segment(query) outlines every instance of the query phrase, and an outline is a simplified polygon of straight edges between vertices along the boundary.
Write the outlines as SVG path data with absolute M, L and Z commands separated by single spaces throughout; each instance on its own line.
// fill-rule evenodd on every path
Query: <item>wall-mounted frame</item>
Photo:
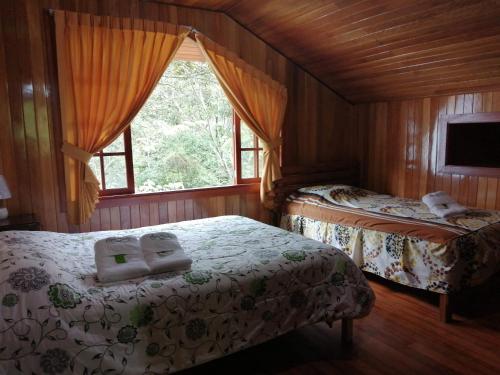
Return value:
M 438 142 L 437 147 L 438 165 L 437 165 L 439 173 L 449 173 L 465 175 L 479 176 L 500 177 L 500 112 L 493 112 L 489 113 L 481 113 L 458 115 L 446 115 L 440 117 L 438 127 Z

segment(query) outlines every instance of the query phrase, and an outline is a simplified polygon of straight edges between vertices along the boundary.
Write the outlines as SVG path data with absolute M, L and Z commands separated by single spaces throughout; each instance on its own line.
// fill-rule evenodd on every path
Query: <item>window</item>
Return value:
M 235 150 L 236 178 L 236 183 L 248 183 L 260 181 L 261 173 L 263 166 L 263 150 L 260 144 L 259 139 L 237 115 L 234 116 Z
M 101 182 L 101 195 L 109 195 L 158 192 L 258 182 L 262 169 L 262 149 L 258 139 L 233 111 L 210 66 L 204 61 L 200 61 L 202 54 L 196 55 L 197 45 L 190 40 L 180 48 L 176 59 L 172 62 L 148 100 L 133 121 L 129 129 L 112 144 L 94 156 L 90 164 L 94 172 Z
M 101 195 L 129 194 L 134 192 L 134 176 L 132 172 L 131 137 L 130 127 L 110 145 L 94 155 L 90 162 L 90 165 L 99 181 L 101 186 Z
M 454 173 L 464 175 L 477 176 L 500 177 L 500 112 L 491 112 L 487 113 L 462 114 L 458 115 L 445 115 L 440 117 L 438 125 L 438 145 L 437 149 L 438 159 L 438 171 L 442 173 Z

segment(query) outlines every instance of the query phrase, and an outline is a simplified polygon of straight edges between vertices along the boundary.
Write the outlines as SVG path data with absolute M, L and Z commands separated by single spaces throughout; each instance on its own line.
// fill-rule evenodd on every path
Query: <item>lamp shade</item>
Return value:
M 6 181 L 3 175 L 0 175 L 0 199 L 7 199 L 11 198 L 11 193 L 9 189 Z

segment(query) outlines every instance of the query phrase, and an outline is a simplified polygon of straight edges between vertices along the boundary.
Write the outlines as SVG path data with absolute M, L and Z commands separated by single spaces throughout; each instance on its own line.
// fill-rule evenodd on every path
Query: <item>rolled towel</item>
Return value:
M 135 237 L 131 236 L 126 236 L 122 237 L 110 237 L 97 241 L 94 246 L 96 267 L 99 281 L 103 283 L 107 283 L 136 278 L 148 274 L 150 270 L 145 260 L 141 249 L 139 240 Z
M 423 196 L 422 200 L 428 207 L 431 213 L 435 214 L 437 216 L 444 218 L 455 215 L 461 214 L 467 212 L 467 208 L 463 206 L 458 203 L 450 196 L 446 192 L 438 191 Z
M 167 232 L 157 232 L 144 235 L 140 238 L 140 244 L 143 251 L 146 262 L 151 270 L 151 273 L 160 273 L 183 270 L 189 269 L 193 260 L 186 255 L 175 234 Z

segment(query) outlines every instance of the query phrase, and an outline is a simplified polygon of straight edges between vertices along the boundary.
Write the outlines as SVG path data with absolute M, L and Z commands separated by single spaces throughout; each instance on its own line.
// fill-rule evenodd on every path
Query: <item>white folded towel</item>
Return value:
M 446 192 L 438 191 L 423 196 L 422 200 L 428 207 L 431 213 L 443 218 L 450 216 L 461 214 L 467 212 L 467 208 L 463 206 L 458 203 L 450 196 Z
M 141 249 L 139 240 L 135 237 L 131 236 L 124 236 L 122 237 L 110 237 L 97 241 L 94 246 L 95 256 L 95 260 L 98 278 L 100 282 L 106 283 L 136 278 L 148 274 L 150 270 L 145 260 Z
M 193 260 L 186 255 L 175 234 L 166 232 L 157 232 L 144 235 L 140 238 L 140 245 L 143 251 L 145 259 L 152 273 L 159 273 L 183 270 L 189 269 Z

